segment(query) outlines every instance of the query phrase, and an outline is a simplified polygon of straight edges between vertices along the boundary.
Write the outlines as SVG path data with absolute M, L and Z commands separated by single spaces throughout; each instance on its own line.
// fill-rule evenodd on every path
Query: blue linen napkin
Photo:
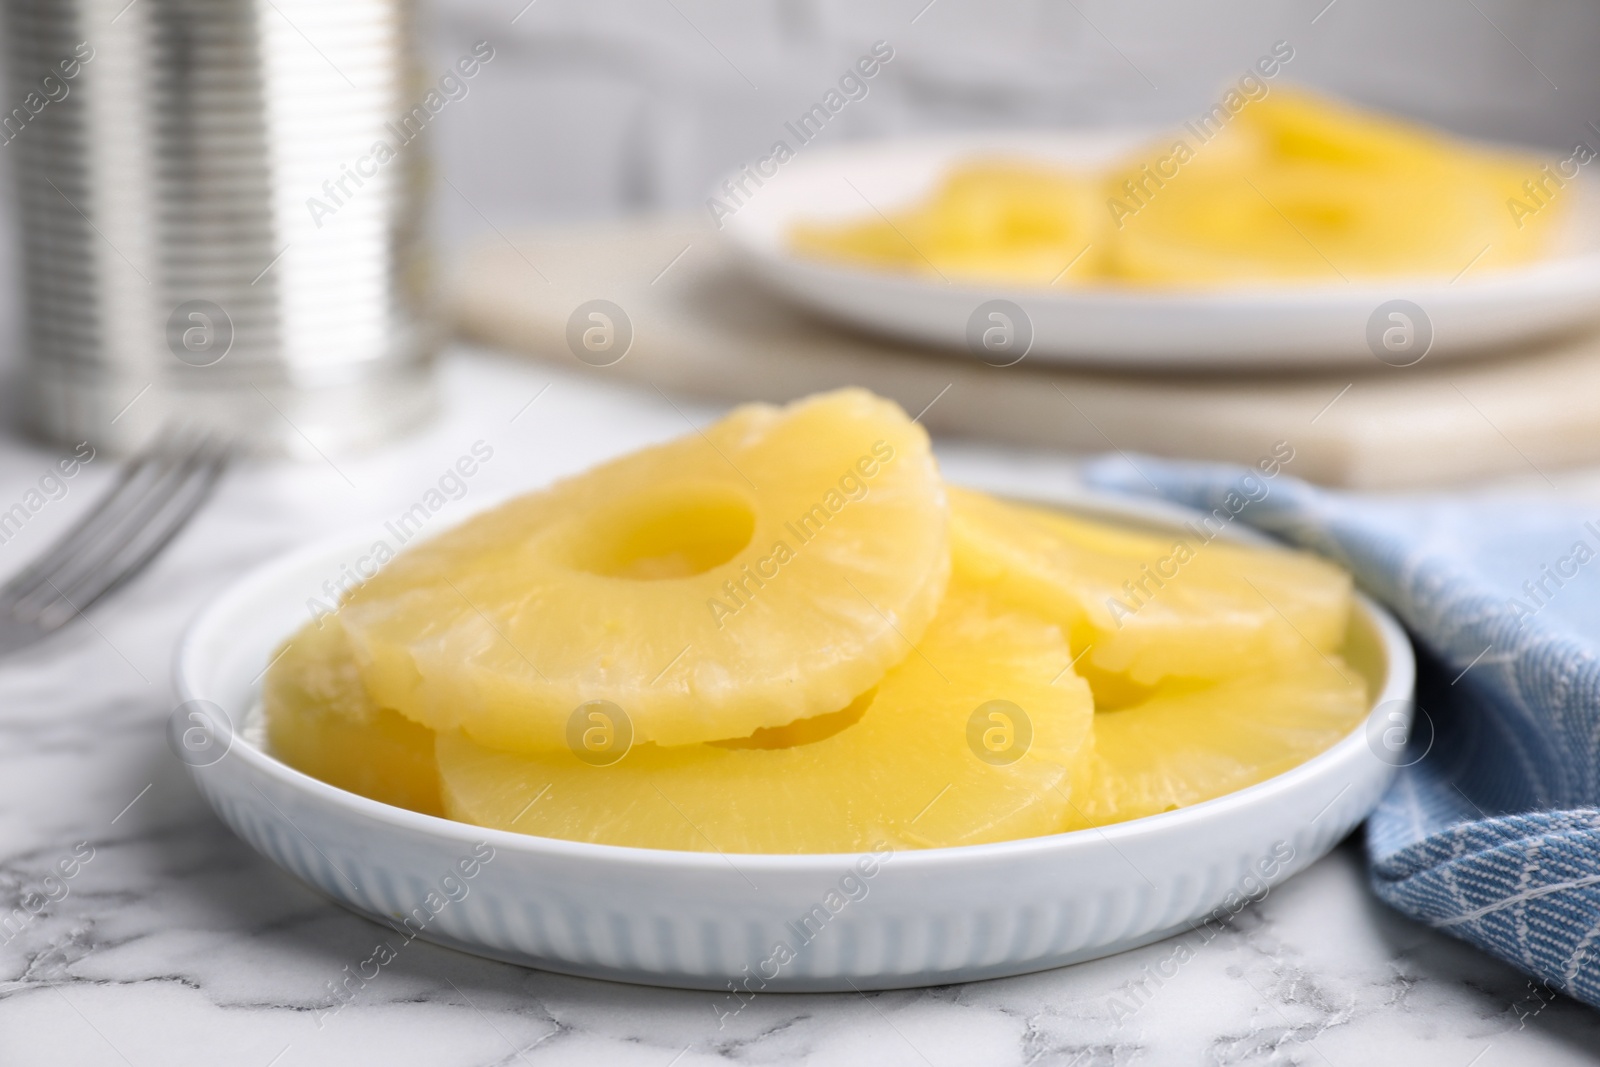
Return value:
M 1406 915 L 1475 945 L 1576 998 L 1600 1007 L 1600 509 L 1527 494 L 1465 494 L 1386 498 L 1321 490 L 1279 472 L 1278 463 L 1251 468 L 1118 456 L 1087 463 L 1084 481 L 1099 488 L 1155 496 L 1224 515 L 1331 558 L 1349 569 L 1366 592 L 1390 607 L 1409 629 L 1419 655 L 1417 717 L 1395 783 L 1366 824 L 1370 885 L 1382 900 Z

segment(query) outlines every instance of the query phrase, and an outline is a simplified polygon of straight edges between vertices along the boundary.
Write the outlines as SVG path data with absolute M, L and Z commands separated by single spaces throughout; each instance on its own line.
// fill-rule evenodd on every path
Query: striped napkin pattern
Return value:
M 1088 463 L 1084 480 L 1096 487 L 1160 497 L 1207 511 L 1249 498 L 1235 513 L 1238 520 L 1342 563 L 1368 593 L 1389 606 L 1408 628 L 1420 656 L 1416 719 L 1395 783 L 1365 826 L 1370 882 L 1377 895 L 1396 910 L 1487 951 L 1577 999 L 1600 1007 L 1600 509 L 1542 495 L 1464 494 L 1390 498 L 1325 491 L 1284 476 L 1266 481 L 1247 468 L 1118 456 Z

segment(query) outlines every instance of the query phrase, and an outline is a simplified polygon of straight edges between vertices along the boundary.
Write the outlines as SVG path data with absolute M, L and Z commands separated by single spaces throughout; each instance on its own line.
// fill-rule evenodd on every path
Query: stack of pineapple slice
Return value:
M 1456 278 L 1470 262 L 1475 273 L 1532 264 L 1560 249 L 1578 198 L 1565 188 L 1589 155 L 1576 155 L 1554 168 L 1533 153 L 1482 145 L 1290 86 L 1280 86 L 1221 117 L 1211 113 L 1109 165 L 1070 168 L 1049 160 L 979 156 L 955 161 L 926 196 L 884 215 L 869 211 L 854 219 L 797 222 L 789 237 L 799 255 L 837 265 L 985 285 L 1050 287 L 1080 285 L 1199 288 L 1252 285 L 1341 283 L 1344 278 Z
M 1305 554 L 1206 543 L 1157 588 L 1141 569 L 1171 558 L 1174 542 L 944 487 L 924 432 L 895 405 L 856 389 L 777 407 L 747 405 L 702 432 L 628 456 L 484 514 L 400 556 L 329 614 L 293 635 L 268 673 L 263 695 L 270 744 L 283 761 L 328 783 L 384 802 L 497 828 L 586 842 L 720 852 L 826 852 L 971 844 L 1029 837 L 1151 814 L 1237 790 L 1307 759 L 1350 731 L 1365 712 L 1365 684 L 1339 657 L 1351 604 L 1348 576 Z

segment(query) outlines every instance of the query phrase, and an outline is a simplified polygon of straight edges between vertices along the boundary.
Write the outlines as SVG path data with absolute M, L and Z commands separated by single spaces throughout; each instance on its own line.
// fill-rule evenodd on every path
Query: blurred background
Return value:
M 1296 51 L 1283 76 L 1456 131 L 1557 149 L 1596 134 L 1589 124 L 1600 120 L 1600 80 L 1584 75 L 1600 42 L 1600 7 L 1585 0 L 1419 0 L 1400 5 L 1372 0 L 1161 2 L 976 2 L 972 0 L 775 0 L 757 5 L 729 0 L 535 0 L 438 0 L 423 10 L 433 30 L 422 36 L 433 66 L 441 70 L 481 39 L 494 43 L 496 59 L 471 86 L 471 95 L 439 116 L 438 165 L 461 194 L 439 185 L 439 222 L 451 243 L 488 227 L 645 211 L 701 208 L 713 182 L 739 163 L 766 152 L 786 122 L 808 107 L 871 42 L 884 39 L 896 52 L 862 104 L 846 108 L 821 135 L 826 142 L 923 131 L 1180 121 L 1206 105 L 1274 42 L 1286 39 Z
M 917 0 L 586 0 L 434 0 L 421 6 L 423 70 L 442 72 L 481 40 L 493 44 L 495 58 L 433 125 L 436 163 L 448 183 L 435 183 L 439 233 L 450 246 L 495 227 L 702 206 L 714 181 L 734 165 L 766 151 L 784 123 L 810 105 L 868 45 L 881 38 L 895 48 L 896 58 L 871 84 L 868 104 L 846 109 L 821 135 L 827 142 L 919 131 L 1179 121 L 1204 104 L 1276 40 L 1288 40 L 1296 51 L 1286 77 L 1466 133 L 1560 149 L 1593 133 L 1600 116 L 1600 80 L 1582 76 L 1600 42 L 1600 6 L 1581 0 L 1416 0 L 1400 6 L 1375 0 L 1165 2 Z M 3 243 L 5 326 L 15 337 L 15 246 Z M 11 182 L 9 154 L 0 148 L 0 173 Z
M 732 168 L 760 157 L 875 41 L 885 42 L 895 57 L 816 138 L 825 146 L 921 132 L 1146 125 L 1153 131 L 1194 116 L 1280 41 L 1294 51 L 1278 81 L 1300 83 L 1464 134 L 1524 143 L 1554 162 L 1600 134 L 1600 80 L 1583 76 L 1600 40 L 1600 8 L 1583 0 L 1418 0 L 1400 7 L 1369 0 L 1158 2 L 979 3 L 972 0 L 777 0 L 759 5 L 720 0 L 435 0 L 417 7 L 418 100 L 463 58 L 486 47 L 493 55 L 429 123 L 428 192 L 441 281 L 447 289 L 469 245 L 514 244 L 536 227 L 627 217 L 682 215 L 704 225 L 713 184 Z M 0 147 L 4 240 L 0 240 L 0 378 L 7 425 L 22 424 L 16 371 L 22 349 L 13 144 Z M 354 88 L 284 15 L 280 44 L 337 111 Z M 1538 412 L 1490 412 L 1502 429 L 1521 417 L 1529 435 L 1541 432 Z M 121 2 L 86 7 L 102 25 L 122 17 Z M 1072 445 L 1099 447 L 1099 438 L 1085 428 Z M 1171 443 L 1134 441 L 1131 446 L 1173 452 Z M 291 204 L 284 213 L 306 223 Z

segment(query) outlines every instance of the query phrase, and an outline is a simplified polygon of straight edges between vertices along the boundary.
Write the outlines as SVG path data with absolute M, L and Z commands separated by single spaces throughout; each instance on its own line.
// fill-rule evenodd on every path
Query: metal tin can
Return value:
M 122 449 L 137 447 L 173 416 L 227 431 L 245 446 L 263 452 L 314 453 L 369 445 L 424 420 L 432 411 L 431 362 L 436 348 L 424 203 L 426 130 L 401 140 L 396 123 L 423 90 L 412 51 L 413 17 L 410 0 L 5 0 L 10 99 L 0 103 L 0 152 L 12 152 L 23 241 L 29 415 L 43 436 Z

